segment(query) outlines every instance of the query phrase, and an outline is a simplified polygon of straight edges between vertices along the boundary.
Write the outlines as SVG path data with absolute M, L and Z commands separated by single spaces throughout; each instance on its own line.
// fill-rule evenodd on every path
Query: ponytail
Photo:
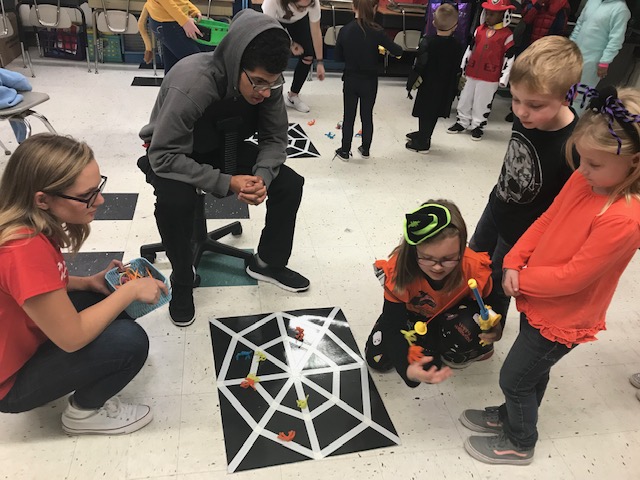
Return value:
M 366 28 L 376 30 L 380 30 L 383 28 L 375 22 L 375 8 L 378 6 L 379 0 L 353 0 L 353 6 L 357 16 L 356 20 L 361 28 L 366 32 Z

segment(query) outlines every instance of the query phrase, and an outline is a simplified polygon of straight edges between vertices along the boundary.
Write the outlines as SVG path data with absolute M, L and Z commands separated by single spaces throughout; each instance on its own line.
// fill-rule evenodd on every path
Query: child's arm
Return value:
M 412 381 L 407 378 L 407 369 L 409 365 L 407 356 L 409 347 L 409 344 L 401 332 L 402 329 L 406 328 L 406 321 L 408 313 L 405 304 L 393 302 L 385 298 L 383 308 L 383 313 L 378 324 L 385 346 L 385 351 L 388 355 L 397 372 L 403 379 L 407 385 L 413 388 L 420 384 L 416 381 Z
M 378 39 L 379 44 L 383 46 L 387 51 L 389 51 L 392 56 L 396 57 L 400 57 L 403 52 L 403 48 L 399 45 L 394 42 L 381 30 L 379 33 L 379 41 Z
M 540 238 L 547 228 L 552 219 L 554 218 L 565 198 L 570 187 L 573 183 L 577 175 L 581 175 L 576 172 L 566 183 L 549 208 L 528 228 L 504 258 L 503 263 L 503 269 L 507 269 L 520 270 L 526 265 L 531 254 L 535 248 Z
M 519 276 L 520 292 L 526 295 L 538 297 L 555 297 L 569 295 L 579 292 L 602 276 L 609 273 L 609 267 L 628 254 L 635 251 L 640 245 L 640 231 L 636 220 L 623 216 L 607 216 L 596 218 L 589 236 L 580 249 L 568 262 L 562 265 L 551 266 L 528 267 L 520 272 Z
M 598 63 L 603 64 L 608 66 L 614 59 L 622 47 L 625 37 L 627 24 L 631 16 L 628 9 L 624 8 L 619 11 L 618 14 L 611 19 L 610 27 L 607 44 Z

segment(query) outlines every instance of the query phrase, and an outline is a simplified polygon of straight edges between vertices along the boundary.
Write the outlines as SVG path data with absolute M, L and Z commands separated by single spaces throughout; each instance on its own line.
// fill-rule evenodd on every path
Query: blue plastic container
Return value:
M 147 304 L 137 301 L 132 302 L 125 310 L 132 318 L 138 318 L 149 313 L 154 310 L 168 303 L 171 299 L 171 293 L 169 283 L 165 276 L 156 269 L 150 262 L 143 258 L 136 258 L 124 265 L 138 271 L 146 276 L 147 268 L 155 279 L 160 280 L 166 284 L 169 290 L 169 294 L 162 293 L 157 304 Z M 108 271 L 105 275 L 105 279 L 110 290 L 115 292 L 116 286 L 120 286 L 120 273 L 116 267 Z

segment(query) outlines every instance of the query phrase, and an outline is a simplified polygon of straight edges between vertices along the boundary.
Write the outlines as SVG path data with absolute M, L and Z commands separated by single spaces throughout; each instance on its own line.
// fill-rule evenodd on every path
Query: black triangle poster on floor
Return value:
M 339 308 L 333 307 L 214 319 L 210 325 L 226 452 L 229 473 L 397 445 L 401 442 L 357 347 L 345 316 Z

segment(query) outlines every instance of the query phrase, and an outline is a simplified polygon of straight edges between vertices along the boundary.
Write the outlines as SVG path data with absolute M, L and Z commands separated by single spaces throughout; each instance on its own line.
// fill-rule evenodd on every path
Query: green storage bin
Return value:
M 196 24 L 203 35 L 203 37 L 197 37 L 196 42 L 204 45 L 213 46 L 217 46 L 226 35 L 228 32 L 229 24 L 227 23 L 206 18 L 203 18 Z
M 120 35 L 101 34 L 99 38 L 98 49 L 98 61 L 101 63 L 123 63 L 123 57 L 122 36 Z M 94 35 L 92 30 L 88 30 L 89 52 L 89 60 L 94 61 Z

